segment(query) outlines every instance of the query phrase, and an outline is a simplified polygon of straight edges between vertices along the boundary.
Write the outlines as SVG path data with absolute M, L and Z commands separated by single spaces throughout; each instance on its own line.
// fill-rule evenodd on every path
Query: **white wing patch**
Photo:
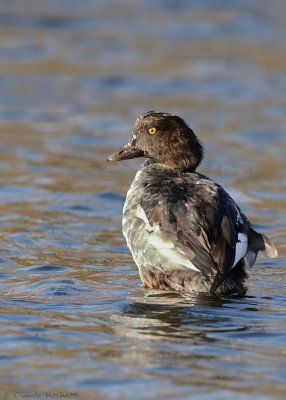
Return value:
M 174 243 L 170 240 L 165 239 L 161 236 L 160 232 L 154 232 L 149 235 L 148 239 L 148 243 L 155 247 L 159 253 L 160 253 L 165 257 L 175 263 L 186 267 L 195 271 L 201 272 L 185 255 L 183 251 L 175 247 Z
M 236 244 L 235 253 L 235 259 L 233 264 L 231 268 L 235 267 L 235 266 L 240 260 L 242 258 L 246 255 L 248 247 L 248 236 L 245 234 L 240 232 L 239 234 L 238 232 L 238 240 Z
M 161 254 L 165 259 L 170 259 L 174 263 L 191 269 L 199 272 L 201 271 L 186 257 L 184 252 L 180 249 L 176 248 L 174 243 L 171 240 L 165 239 L 160 231 L 160 226 L 158 225 L 151 226 L 144 210 L 139 203 L 136 210 L 136 216 L 144 221 L 145 225 L 146 225 L 146 229 L 149 233 L 147 240 L 150 245 L 156 248 L 157 252 Z
M 236 222 L 240 224 L 243 224 L 243 220 L 241 216 L 237 206 L 235 202 L 233 200 L 233 204 L 237 212 L 237 218 Z
M 146 229 L 150 232 L 154 232 L 159 230 L 160 229 L 159 225 L 154 225 L 153 228 L 150 224 L 145 212 L 143 208 L 140 204 L 138 204 L 136 210 L 136 216 L 141 219 L 143 220 L 146 225 Z
M 150 225 L 145 212 L 143 208 L 140 204 L 138 204 L 136 210 L 136 216 L 141 219 L 145 222 L 145 224 L 150 226 Z
M 238 238 L 235 249 L 235 257 L 234 262 L 231 268 L 234 268 L 239 261 L 246 255 L 248 247 L 248 236 L 245 234 L 241 232 L 238 233 Z M 236 208 L 237 214 L 237 218 L 236 223 L 239 224 L 243 224 L 243 220 L 240 213 L 238 208 L 235 202 L 233 202 L 234 207 Z

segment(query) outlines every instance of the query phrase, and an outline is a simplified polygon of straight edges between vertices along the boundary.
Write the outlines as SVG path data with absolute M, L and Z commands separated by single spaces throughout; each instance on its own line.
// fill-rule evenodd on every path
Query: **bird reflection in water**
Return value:
M 218 298 L 208 294 L 183 294 L 172 292 L 151 291 L 143 292 L 138 290 L 131 298 L 129 304 L 125 306 L 122 313 L 113 317 L 121 325 L 116 327 L 129 336 L 145 339 L 159 339 L 163 337 L 168 337 L 168 340 L 175 340 L 179 338 L 183 338 L 197 341 L 198 338 L 204 338 L 206 332 L 244 330 L 245 326 L 234 325 L 231 315 L 225 315 L 221 312 L 221 308 L 226 304 L 235 300 Z

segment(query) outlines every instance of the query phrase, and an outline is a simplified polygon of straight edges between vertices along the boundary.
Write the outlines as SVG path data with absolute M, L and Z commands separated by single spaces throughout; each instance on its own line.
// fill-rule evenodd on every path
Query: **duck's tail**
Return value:
M 267 236 L 264 234 L 258 233 L 252 229 L 250 230 L 249 241 L 249 248 L 250 248 L 257 253 L 260 253 L 261 256 L 269 258 L 273 258 L 277 257 L 278 253 L 276 248 Z
M 234 277 L 237 280 L 239 270 L 241 274 L 245 274 L 240 276 L 240 280 L 242 283 L 246 275 L 245 268 L 248 268 L 253 266 L 259 253 L 262 257 L 273 258 L 277 257 L 278 253 L 276 248 L 267 236 L 263 234 L 257 232 L 251 228 L 249 233 L 248 240 L 248 249 L 246 255 L 241 259 L 237 265 L 238 269 L 236 268 Z M 214 294 L 217 289 L 225 280 L 228 276 L 228 274 L 222 275 L 219 269 L 218 269 L 213 283 L 210 290 Z M 235 286 L 240 287 L 240 284 Z
M 273 258 L 277 257 L 278 253 L 276 248 L 267 236 L 264 234 L 259 233 L 252 229 L 250 229 L 249 236 L 248 250 L 244 258 L 241 260 L 245 267 L 252 267 L 255 261 L 258 254 L 262 256 L 262 257 Z
M 267 236 L 263 234 L 261 234 L 264 242 L 264 250 L 262 250 L 263 256 L 265 256 L 269 258 L 273 258 L 277 257 L 278 253 L 278 252 L 276 248 Z

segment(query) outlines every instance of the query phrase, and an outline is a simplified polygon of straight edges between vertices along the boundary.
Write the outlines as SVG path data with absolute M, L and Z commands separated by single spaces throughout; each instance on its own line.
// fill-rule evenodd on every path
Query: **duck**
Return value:
M 114 162 L 142 157 L 147 158 L 139 169 L 127 193 L 123 209 L 122 231 L 133 258 L 139 270 L 139 274 L 145 288 L 194 293 L 210 293 L 214 295 L 244 295 L 246 291 L 245 281 L 248 276 L 246 270 L 253 266 L 259 253 L 264 257 L 273 258 L 277 256 L 276 248 L 265 234 L 257 232 L 236 203 L 221 185 L 197 171 L 204 155 L 203 145 L 189 125 L 179 116 L 161 112 L 150 111 L 137 118 L 130 138 L 127 143 L 114 152 L 107 160 Z

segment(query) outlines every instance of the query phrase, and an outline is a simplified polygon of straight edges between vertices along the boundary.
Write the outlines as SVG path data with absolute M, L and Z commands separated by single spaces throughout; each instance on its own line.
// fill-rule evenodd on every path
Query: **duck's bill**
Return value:
M 127 143 L 127 144 L 123 146 L 112 154 L 112 155 L 108 157 L 107 161 L 117 161 L 126 160 L 139 157 L 143 157 L 144 155 L 143 151 L 137 149 L 129 143 Z

